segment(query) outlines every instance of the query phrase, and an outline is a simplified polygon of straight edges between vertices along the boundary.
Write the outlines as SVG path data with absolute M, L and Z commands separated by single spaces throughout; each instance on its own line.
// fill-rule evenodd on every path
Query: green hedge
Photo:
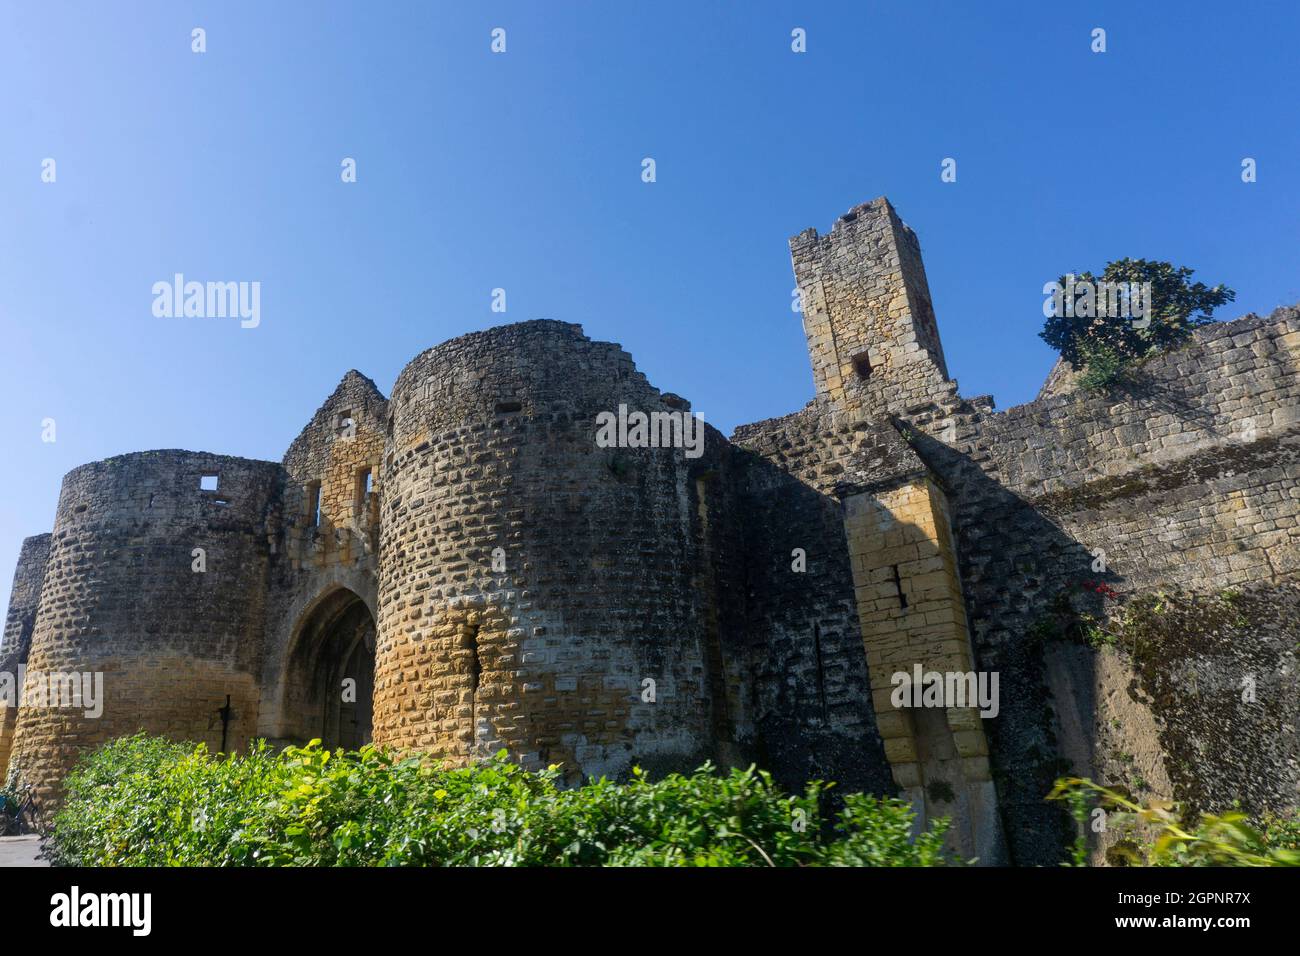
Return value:
M 785 795 L 773 785 L 770 775 L 752 768 L 721 774 L 709 767 L 651 782 L 638 771 L 626 785 L 602 779 L 577 788 L 559 789 L 557 769 L 531 773 L 506 760 L 504 752 L 488 763 L 465 769 L 441 769 L 366 746 L 357 752 L 327 751 L 314 744 L 277 753 L 260 744 L 244 755 L 213 756 L 204 748 L 141 735 L 117 740 L 86 756 L 66 781 L 66 797 L 48 845 L 56 864 L 96 866 L 369 866 L 373 865 L 462 866 L 787 866 L 810 865 L 927 866 L 946 863 L 942 846 L 946 820 L 914 838 L 912 808 L 901 800 L 851 793 L 832 821 L 822 816 L 827 784 L 810 783 L 802 795 Z

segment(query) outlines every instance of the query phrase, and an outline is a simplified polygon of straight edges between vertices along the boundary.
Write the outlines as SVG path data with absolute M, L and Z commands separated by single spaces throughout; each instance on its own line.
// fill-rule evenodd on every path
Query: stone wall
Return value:
M 888 700 L 891 676 L 916 664 L 971 670 L 971 652 L 943 492 L 929 480 L 926 466 L 901 438 L 889 414 L 910 414 L 934 428 L 951 429 L 953 414 L 966 406 L 949 380 L 916 236 L 883 198 L 852 209 L 823 237 L 811 228 L 790 239 L 792 263 L 800 289 L 816 394 L 812 403 L 798 414 L 739 428 L 731 439 L 758 459 L 749 483 L 751 524 L 765 533 L 749 551 L 772 567 L 789 542 L 812 540 L 821 565 L 804 576 L 781 571 L 755 574 L 757 588 L 767 598 L 752 599 L 750 625 L 787 676 L 786 698 L 827 686 L 819 671 L 833 671 L 836 715 L 820 729 L 816 715 L 783 703 L 778 709 L 789 716 L 789 753 L 829 752 L 833 759 L 797 767 L 805 776 L 822 775 L 882 793 L 902 788 L 911 795 L 922 818 L 954 810 L 939 797 L 950 783 L 965 825 L 954 830 L 956 848 L 995 861 L 1002 851 L 981 721 L 956 710 L 934 722 L 932 714 L 901 712 Z M 772 651 L 784 645 L 814 649 L 817 671 L 793 665 Z M 809 747 L 809 732 L 824 732 L 836 746 Z M 898 607 L 900 593 L 921 598 L 912 608 Z M 883 560 L 905 549 L 908 560 Z M 810 618 L 816 641 L 806 638 Z M 759 679 L 760 695 L 771 686 Z M 878 524 L 889 515 L 889 530 Z
M 289 506 L 285 524 L 291 560 L 298 566 L 321 567 L 333 563 L 351 563 L 377 553 L 380 479 L 388 403 L 371 380 L 352 369 L 288 449 L 283 462 L 291 480 L 285 496 Z
M 653 389 L 619 346 L 586 340 L 578 326 L 540 320 L 468 335 L 423 353 L 402 370 L 391 397 L 392 428 L 385 450 L 376 707 L 376 740 L 462 761 L 505 747 L 529 766 L 562 763 L 570 775 L 625 772 L 632 764 L 679 769 L 719 754 L 713 731 L 742 721 L 731 694 L 716 694 L 727 682 L 729 621 L 702 580 L 715 524 L 702 491 L 717 463 L 720 435 L 709 433 L 704 458 L 686 459 L 681 449 L 598 448 L 595 416 L 626 404 L 630 410 L 685 411 L 686 402 Z
M 914 668 L 972 671 L 972 657 L 945 498 L 921 461 L 886 417 L 872 421 L 839 413 L 834 404 L 815 401 L 800 413 L 739 428 L 731 439 L 750 461 L 745 478 L 748 552 L 751 556 L 749 630 L 770 664 L 756 671 L 756 694 L 780 723 L 764 720 L 764 763 L 792 782 L 817 776 L 833 779 L 849 788 L 910 795 L 922 819 L 945 815 L 961 817 L 952 833 L 954 850 L 994 863 L 1003 857 L 1002 841 L 981 720 L 967 707 L 927 713 L 900 711 L 889 699 L 893 674 Z M 792 571 L 791 547 L 807 549 L 807 571 Z
M 26 538 L 22 544 L 11 591 L 11 597 L 0 647 L 0 781 L 5 780 L 18 714 L 17 699 L 21 681 L 20 668 L 27 664 L 51 541 L 51 534 L 42 534 Z
M 930 477 L 870 493 L 848 494 L 844 503 L 856 597 L 878 726 L 896 783 L 910 796 L 922 824 L 946 815 L 954 821 L 949 840 L 964 860 L 976 856 L 986 863 L 1005 862 L 981 704 L 996 699 L 997 688 L 986 685 L 987 699 L 981 703 L 978 684 L 963 682 L 975 669 L 946 496 Z M 916 706 L 916 694 L 924 701 L 927 675 L 940 677 L 946 692 L 951 675 L 964 675 L 960 687 L 964 700 L 938 701 L 939 706 Z M 911 690 L 912 699 L 896 695 Z
M 753 660 L 754 758 L 788 787 L 812 778 L 833 779 L 845 790 L 892 791 L 889 768 L 875 723 L 841 505 L 834 491 L 851 472 L 846 467 L 863 448 L 873 448 L 882 433 L 870 428 L 834 428 L 814 404 L 800 413 L 743 427 L 732 436 L 746 559 L 745 622 Z M 895 448 L 920 471 L 920 463 L 894 435 Z
M 29 653 L 34 625 L 51 544 L 52 536 L 47 533 L 26 538 L 22 543 L 12 585 L 10 603 L 5 620 L 3 637 L 0 641 L 0 670 L 10 671 L 14 665 L 25 662 Z
M 333 623 L 350 623 L 347 614 L 357 615 L 372 653 L 378 603 L 379 515 L 382 492 L 381 472 L 389 404 L 372 381 L 354 370 L 347 373 L 288 449 L 282 463 L 287 474 L 276 551 L 271 563 L 258 734 L 278 742 L 303 743 L 315 736 L 334 744 L 338 741 L 320 725 L 332 706 L 353 711 L 351 723 L 370 724 L 368 695 L 344 701 L 340 681 L 351 678 L 364 686 L 373 680 L 373 674 L 333 673 L 332 663 L 321 658 L 340 651 Z
M 76 468 L 64 478 L 32 641 L 11 764 L 20 780 L 36 785 L 40 800 L 55 797 L 62 777 L 82 749 L 141 730 L 220 745 L 223 727 L 219 712 L 229 694 L 234 713 L 228 728 L 229 747 L 243 747 L 254 732 L 268 561 L 268 514 L 281 489 L 283 472 L 276 464 L 198 453 L 163 450 L 122 456 Z M 58 674 L 102 679 L 102 714 L 96 715 L 85 701 L 69 707 L 67 698 L 30 703 L 40 691 L 40 680 Z M 217 476 L 216 490 L 201 489 L 203 476 Z M 202 549 L 206 571 L 196 571 L 195 549 Z
M 1179 738 L 1174 719 L 1158 710 L 1134 681 L 1122 707 L 1114 698 L 1117 672 L 1139 673 L 1136 662 L 1099 661 L 1096 651 L 1071 652 L 1041 637 L 1059 626 L 1063 601 L 1073 616 L 1089 612 L 1104 622 L 1128 599 L 1172 587 L 1205 592 L 1295 580 L 1300 554 L 1297 525 L 1297 330 L 1295 309 L 1203 328 L 1191 346 L 1150 360 L 1126 392 L 1105 397 L 1069 389 L 1067 374 L 1057 369 L 1039 401 L 998 414 L 988 396 L 964 399 L 944 372 L 915 239 L 881 200 L 853 210 L 824 238 L 811 229 L 791 240 L 792 259 L 801 290 L 817 395 L 803 413 L 738 429 L 732 440 L 795 477 L 808 492 L 838 490 L 851 503 L 849 541 L 868 589 L 909 587 L 873 580 L 885 571 L 875 545 L 855 544 L 854 514 L 877 515 L 918 476 L 905 457 L 891 451 L 861 467 L 851 443 L 834 444 L 829 435 L 878 430 L 884 417 L 910 444 L 950 508 L 975 669 L 999 672 L 1004 706 L 999 718 L 982 722 L 993 753 L 992 769 L 1013 862 L 1055 863 L 1069 834 L 1067 817 L 1042 799 L 1058 774 L 1069 769 L 1103 778 L 1114 754 L 1146 753 L 1154 763 L 1145 778 L 1173 782 L 1159 795 L 1193 799 L 1187 775 L 1166 766 Z M 1241 734 L 1275 779 L 1291 781 L 1298 765 L 1295 735 L 1263 748 L 1269 722 L 1285 708 L 1246 712 Z M 875 603 L 864 605 L 859 581 L 859 622 L 868 652 L 882 639 L 901 658 L 924 658 L 924 643 L 899 633 L 879 634 Z M 1261 627 L 1300 632 L 1286 599 L 1253 598 Z M 908 778 L 896 716 L 878 707 L 876 716 L 893 760 L 893 776 Z M 765 615 L 777 618 L 813 601 L 781 597 Z M 1201 726 L 1187 714 L 1210 710 L 1177 709 L 1181 726 Z M 1287 662 L 1279 659 L 1280 686 L 1291 687 Z M 1254 804 L 1256 809 L 1277 809 L 1276 798 Z M 1097 702 L 1085 718 L 1078 700 Z M 866 354 L 868 364 L 857 369 L 851 357 Z M 1267 792 L 1290 792 L 1291 782 Z
M 1088 655 L 1051 694 L 1042 642 L 1033 638 L 1058 628 L 1063 606 L 1101 618 L 1119 612 L 1125 601 L 1164 589 L 1210 592 L 1257 583 L 1294 581 L 1300 568 L 1300 486 L 1300 382 L 1297 378 L 1300 314 L 1288 308 L 1265 318 L 1253 316 L 1200 329 L 1191 345 L 1147 361 L 1126 391 L 1106 396 L 1079 391 L 1047 398 L 1001 413 L 973 410 L 958 416 L 956 440 L 949 445 L 918 427 L 912 433 L 914 446 L 947 489 L 952 503 L 971 628 L 981 668 L 1000 671 L 1005 704 L 990 733 L 1003 810 L 1018 863 L 1056 860 L 1063 826 L 1059 811 L 1042 803 L 1042 795 L 1066 765 L 1059 748 L 1061 710 L 1071 710 L 1071 722 L 1081 723 L 1074 700 L 1059 700 L 1060 694 L 1088 698 L 1096 694 L 1101 667 Z M 1296 770 L 1269 756 L 1267 772 L 1291 779 Z M 1121 733 L 1108 735 L 1116 752 L 1141 749 Z M 1294 762 L 1300 752 L 1292 735 L 1285 747 Z M 1118 600 L 1096 592 L 1097 583 L 1114 589 Z M 1105 754 L 1095 754 L 1094 767 L 1106 763 Z M 1096 739 L 1102 728 L 1090 726 L 1087 733 Z

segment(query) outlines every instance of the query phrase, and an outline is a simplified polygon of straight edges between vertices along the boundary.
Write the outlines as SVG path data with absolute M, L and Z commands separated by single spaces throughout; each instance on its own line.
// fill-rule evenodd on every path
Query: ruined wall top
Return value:
M 974 423 L 980 445 L 999 462 L 999 481 L 1024 492 L 1053 493 L 1103 478 L 1154 468 L 1218 448 L 1244 448 L 1300 425 L 1300 308 L 1278 309 L 1268 316 L 1251 315 L 1197 329 L 1188 344 L 1152 357 L 1141 366 L 1135 381 L 1122 390 L 1101 394 L 1081 389 L 1048 396 L 1001 412 L 976 415 Z
M 454 338 L 424 352 L 411 361 L 399 375 L 391 397 L 393 416 L 400 420 L 408 406 L 420 406 L 427 426 L 439 431 L 490 421 L 502 415 L 523 414 L 582 413 L 608 409 L 612 397 L 631 402 L 652 403 L 677 400 L 656 390 L 636 367 L 631 355 L 615 343 L 593 341 L 584 334 L 581 325 L 550 320 L 535 320 L 492 328 Z
M 290 446 L 284 457 L 284 466 L 294 478 L 301 481 L 318 477 L 328 449 L 335 441 L 352 437 L 363 423 L 373 423 L 382 430 L 388 406 L 387 400 L 370 378 L 354 369 L 348 372 Z
M 825 236 L 810 228 L 790 239 L 791 258 L 803 310 L 803 319 L 817 396 L 843 407 L 864 409 L 870 417 L 930 400 L 945 390 L 948 376 L 917 236 L 899 218 L 887 199 L 882 197 L 849 210 Z

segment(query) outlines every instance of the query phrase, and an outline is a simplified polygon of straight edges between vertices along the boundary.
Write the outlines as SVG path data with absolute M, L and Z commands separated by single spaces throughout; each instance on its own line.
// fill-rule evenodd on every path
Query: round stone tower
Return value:
M 245 746 L 257 723 L 257 679 L 265 603 L 269 530 L 284 471 L 274 463 L 179 451 L 155 451 L 122 456 L 81 466 L 68 474 L 63 482 L 28 659 L 10 769 L 20 780 L 35 785 L 39 798 L 56 797 L 60 782 L 82 749 L 141 730 L 233 749 Z
M 711 581 L 705 580 L 708 518 L 701 493 L 723 440 L 697 422 L 703 453 L 680 447 L 604 447 L 597 442 L 598 416 L 639 412 L 690 418 L 686 402 L 652 388 L 619 345 L 589 341 L 575 324 L 534 320 L 459 337 L 419 355 L 400 374 L 390 400 L 382 480 L 381 551 L 374 724 L 376 743 L 420 749 L 459 763 L 504 748 L 528 766 L 562 763 L 570 776 L 623 772 L 634 762 L 650 769 L 687 766 L 718 754 L 719 728 L 726 724 L 726 694 L 714 705 L 711 690 L 725 685 Z

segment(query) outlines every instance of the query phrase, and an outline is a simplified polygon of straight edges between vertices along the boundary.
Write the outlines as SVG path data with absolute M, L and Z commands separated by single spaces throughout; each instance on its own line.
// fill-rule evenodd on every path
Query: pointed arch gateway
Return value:
M 326 747 L 354 749 L 371 741 L 375 658 L 375 621 L 365 601 L 349 588 L 338 586 L 328 591 L 309 606 L 294 629 L 285 669 L 282 708 L 284 738 L 301 744 L 318 737 Z

